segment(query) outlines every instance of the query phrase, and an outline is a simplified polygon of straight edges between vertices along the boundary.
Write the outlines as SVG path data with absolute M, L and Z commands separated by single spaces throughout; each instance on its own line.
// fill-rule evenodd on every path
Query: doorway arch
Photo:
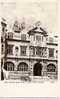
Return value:
M 36 63 L 34 66 L 33 71 L 33 75 L 36 76 L 42 76 L 42 64 L 40 63 Z

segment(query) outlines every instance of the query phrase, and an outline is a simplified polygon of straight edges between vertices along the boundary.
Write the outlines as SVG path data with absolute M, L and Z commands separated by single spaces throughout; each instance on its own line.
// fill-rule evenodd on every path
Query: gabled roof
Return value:
M 39 27 L 34 27 L 34 28 L 28 31 L 29 36 L 30 35 L 34 35 L 36 33 L 40 33 L 45 36 L 47 36 L 47 32 L 41 27 L 37 28 Z

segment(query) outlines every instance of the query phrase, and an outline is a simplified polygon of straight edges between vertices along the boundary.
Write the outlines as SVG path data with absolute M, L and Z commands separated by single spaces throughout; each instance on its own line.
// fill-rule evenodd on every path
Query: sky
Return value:
M 28 27 L 29 26 L 36 23 L 38 21 L 40 21 L 42 27 L 46 30 L 47 30 L 47 31 L 51 36 L 51 34 L 55 35 L 57 33 L 58 35 L 57 26 L 57 2 L 56 1 L 58 0 L 0 0 L 0 8 L 1 12 L 0 10 L 1 14 L 1 17 L 4 17 L 10 25 L 11 27 L 11 25 L 14 21 L 16 18 L 20 23 L 23 19 L 26 23 Z

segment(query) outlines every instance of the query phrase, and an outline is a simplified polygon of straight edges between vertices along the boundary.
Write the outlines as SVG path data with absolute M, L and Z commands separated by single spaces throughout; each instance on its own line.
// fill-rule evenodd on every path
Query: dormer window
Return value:
M 37 35 L 36 38 L 37 41 L 41 41 L 41 36 Z
M 25 22 L 22 22 L 21 25 L 21 29 L 25 29 Z
M 26 38 L 26 34 L 21 34 L 21 40 L 24 40 L 25 42 Z
M 15 21 L 13 27 L 14 32 L 19 33 L 20 33 L 21 29 L 19 24 L 18 21 Z
M 7 48 L 7 54 L 12 55 L 13 55 L 13 45 L 8 45 Z
M 53 43 L 53 38 L 51 37 L 49 37 L 49 42 L 52 43 Z

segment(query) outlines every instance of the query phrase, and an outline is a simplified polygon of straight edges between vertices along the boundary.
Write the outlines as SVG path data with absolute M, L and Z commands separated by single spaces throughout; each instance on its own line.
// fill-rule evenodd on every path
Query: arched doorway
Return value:
M 22 71 L 25 72 L 23 71 L 28 71 L 28 65 L 26 63 L 22 62 L 21 64 L 20 62 L 17 68 L 18 71 Z
M 34 66 L 33 71 L 33 75 L 36 76 L 42 76 L 42 65 L 40 63 L 36 63 Z
M 4 69 L 8 71 L 14 71 L 14 64 L 11 62 L 6 62 L 4 65 Z

